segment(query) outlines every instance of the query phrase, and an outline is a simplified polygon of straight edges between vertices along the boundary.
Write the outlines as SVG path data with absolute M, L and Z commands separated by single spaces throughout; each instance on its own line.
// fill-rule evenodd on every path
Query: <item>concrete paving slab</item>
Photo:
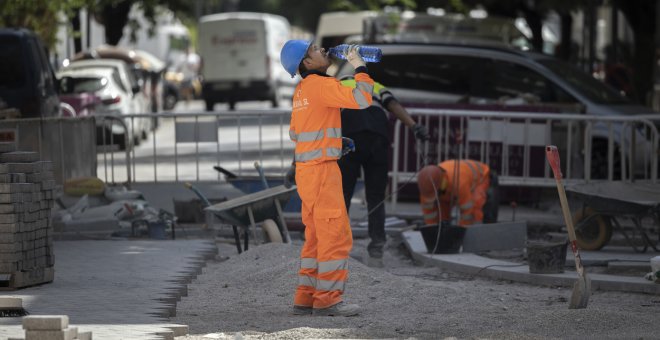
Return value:
M 525 247 L 525 243 L 527 238 L 527 222 L 499 222 L 501 223 L 483 224 L 475 224 L 466 229 L 463 241 L 463 251 L 475 253 L 491 250 L 505 250 Z
M 525 264 L 517 263 L 484 257 L 479 255 L 466 253 L 456 254 L 429 254 L 425 246 L 420 231 L 407 231 L 402 234 L 404 243 L 416 261 L 446 269 L 467 274 L 539 285 L 572 287 L 577 279 L 577 272 L 569 271 L 559 274 L 529 274 L 529 267 Z M 660 285 L 651 282 L 641 277 L 620 276 L 588 273 L 592 283 L 592 289 L 608 290 L 645 293 L 660 295 Z
M 212 240 L 135 240 L 107 241 L 86 240 L 82 241 L 54 241 L 55 263 L 55 279 L 52 283 L 13 291 L 0 291 L 0 296 L 10 296 L 22 298 L 24 308 L 32 315 L 68 315 L 71 327 L 77 327 L 81 332 L 92 331 L 94 339 L 163 339 L 156 334 L 172 333 L 171 324 L 161 311 L 173 308 L 170 303 L 160 301 L 159 297 L 180 294 L 185 281 L 172 279 L 176 277 L 193 277 L 204 264 L 204 259 L 215 256 L 217 249 Z M 0 318 L 0 339 L 11 337 L 21 338 L 25 335 L 21 325 L 22 318 Z

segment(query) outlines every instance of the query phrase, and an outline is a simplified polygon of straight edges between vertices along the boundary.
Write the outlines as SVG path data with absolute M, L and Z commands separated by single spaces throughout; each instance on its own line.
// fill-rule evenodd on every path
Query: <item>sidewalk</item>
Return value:
M 162 339 L 162 335 L 170 333 L 168 318 L 176 313 L 176 301 L 183 295 L 187 295 L 187 285 L 201 270 L 208 258 L 216 254 L 217 248 L 211 240 L 162 240 L 87 240 L 83 241 L 54 241 L 55 263 L 55 280 L 51 283 L 14 291 L 0 291 L 0 296 L 14 296 L 23 298 L 23 307 L 32 315 L 68 315 L 71 324 L 81 331 L 92 331 L 94 339 Z M 24 338 L 24 332 L 21 326 L 21 318 L 0 318 L 0 340 L 10 337 Z
M 470 253 L 450 254 L 429 254 L 419 231 L 404 231 L 402 235 L 403 241 L 413 258 L 420 263 L 474 276 L 487 277 L 500 280 L 506 280 L 544 286 L 559 286 L 572 287 L 577 279 L 577 274 L 574 269 L 575 259 L 569 247 L 566 256 L 565 272 L 558 274 L 533 274 L 529 272 L 529 266 L 525 263 L 491 258 Z M 621 246 L 606 246 L 598 251 L 580 251 L 582 262 L 591 281 L 593 290 L 604 290 L 643 293 L 660 295 L 660 285 L 644 279 L 642 274 L 635 276 L 619 274 L 602 274 L 590 266 L 599 266 L 614 273 L 632 271 L 640 273 L 651 272 L 650 259 L 660 254 L 652 251 L 641 253 L 634 252 L 633 247 Z

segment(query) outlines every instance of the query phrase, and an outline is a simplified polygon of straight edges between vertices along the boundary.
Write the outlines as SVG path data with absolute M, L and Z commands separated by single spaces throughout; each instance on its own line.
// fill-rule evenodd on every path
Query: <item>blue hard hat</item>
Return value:
M 289 74 L 291 74 L 292 78 L 295 77 L 298 67 L 306 54 L 309 47 L 312 41 L 300 40 L 288 40 L 284 45 L 281 51 L 280 58 L 282 65 Z

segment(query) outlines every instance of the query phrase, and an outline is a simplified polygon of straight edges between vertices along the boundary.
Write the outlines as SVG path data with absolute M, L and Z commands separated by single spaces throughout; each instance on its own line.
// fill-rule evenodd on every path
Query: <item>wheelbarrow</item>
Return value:
M 565 187 L 569 195 L 582 203 L 582 207 L 573 213 L 578 244 L 581 249 L 592 250 L 598 250 L 609 242 L 614 228 L 622 234 L 628 243 L 637 252 L 644 252 L 650 247 L 656 251 L 660 251 L 660 184 L 647 183 L 614 181 L 572 185 Z M 642 220 L 646 217 L 650 217 L 657 228 L 658 240 L 652 240 L 648 234 L 648 227 L 643 227 Z M 633 223 L 632 235 L 627 234 L 619 220 L 623 218 L 630 219 Z M 633 241 L 638 233 L 644 245 L 639 246 Z
M 256 230 L 256 224 L 261 222 L 263 228 L 271 242 L 291 242 L 286 222 L 283 216 L 282 206 L 286 204 L 296 190 L 295 185 L 287 189 L 283 184 L 269 189 L 260 165 L 255 162 L 255 166 L 262 178 L 264 190 L 255 192 L 227 201 L 212 205 L 200 191 L 190 184 L 186 184 L 204 203 L 207 208 L 203 209 L 211 212 L 222 222 L 232 226 L 238 254 L 242 252 L 238 227 L 242 228 L 244 232 L 244 250 L 248 250 L 249 240 L 249 226 Z M 278 225 L 275 221 L 280 221 Z

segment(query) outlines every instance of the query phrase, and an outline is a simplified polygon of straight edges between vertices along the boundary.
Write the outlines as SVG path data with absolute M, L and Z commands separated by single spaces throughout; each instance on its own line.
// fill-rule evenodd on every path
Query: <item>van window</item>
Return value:
M 22 49 L 20 40 L 16 37 L 10 36 L 0 36 L 0 88 L 14 88 L 21 87 L 25 84 L 26 76 L 25 69 L 23 63 L 23 58 L 21 53 Z
M 461 56 L 415 55 L 391 55 L 383 58 L 381 63 L 369 64 L 369 72 L 375 80 L 389 87 L 393 87 L 443 93 L 462 96 L 470 94 L 470 80 L 477 58 Z
M 613 89 L 576 67 L 558 60 L 547 59 L 549 60 L 540 60 L 539 62 L 570 84 L 577 91 L 592 101 L 599 104 L 629 104 L 628 100 Z
M 34 60 L 33 65 L 42 65 L 36 68 L 35 71 L 39 86 L 49 87 L 52 83 L 49 70 L 48 62 L 45 58 L 43 54 L 44 52 L 40 50 L 40 46 L 35 39 L 29 39 L 30 43 L 30 47 L 32 51 L 32 56 Z
M 481 81 L 475 84 L 474 95 L 479 97 L 507 102 L 507 101 L 519 99 L 521 104 L 548 103 L 554 103 L 571 104 L 576 102 L 571 96 L 540 74 L 529 68 L 515 63 L 497 60 L 493 60 L 488 62 L 484 59 L 482 66 L 482 74 Z

